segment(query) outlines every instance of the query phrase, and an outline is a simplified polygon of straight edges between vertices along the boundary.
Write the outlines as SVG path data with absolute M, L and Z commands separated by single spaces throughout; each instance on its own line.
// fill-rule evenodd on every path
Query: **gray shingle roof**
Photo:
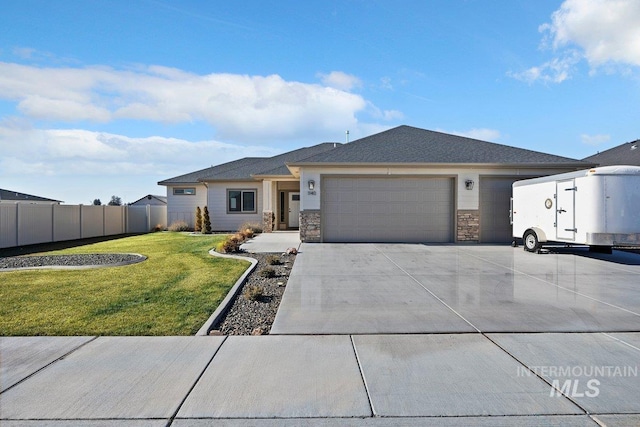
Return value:
M 286 176 L 290 176 L 291 173 L 286 166 L 286 162 L 298 161 L 303 160 L 309 157 L 332 150 L 341 143 L 322 143 L 314 146 L 302 148 L 288 152 L 269 158 L 245 158 L 204 169 L 161 181 L 157 184 L 164 185 L 194 183 L 205 181 L 216 181 L 253 180 L 255 175 Z
M 462 164 L 579 164 L 583 161 L 529 150 L 438 132 L 426 130 L 408 126 L 401 126 L 345 144 L 331 151 L 317 155 L 298 164 L 317 163 L 429 163 Z M 585 168 L 591 165 L 585 162 Z
M 53 202 L 62 202 L 58 200 L 41 197 L 4 189 L 0 189 L 0 200 L 21 201 L 32 201 Z
M 640 140 L 636 140 L 636 141 L 625 143 L 607 150 L 585 158 L 583 160 L 597 164 L 600 166 L 625 165 L 640 166 Z
M 221 173 L 229 173 L 235 169 L 240 168 L 245 168 L 246 166 L 254 164 L 266 158 L 251 157 L 247 157 L 230 162 L 200 170 L 168 179 L 158 182 L 159 185 L 180 184 L 189 184 L 201 182 L 205 177 Z

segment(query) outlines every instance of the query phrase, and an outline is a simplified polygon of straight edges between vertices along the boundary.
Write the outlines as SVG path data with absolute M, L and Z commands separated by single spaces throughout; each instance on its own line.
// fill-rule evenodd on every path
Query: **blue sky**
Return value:
M 352 140 L 403 124 L 576 158 L 581 158 L 640 137 L 640 2 L 633 0 L 535 0 L 294 1 L 38 0 L 5 1 L 0 16 L 0 187 L 71 202 L 89 204 L 95 197 L 107 202 L 113 194 L 130 203 L 147 194 L 164 194 L 156 181 L 246 156 L 267 156 L 326 141 L 344 142 L 347 129 Z

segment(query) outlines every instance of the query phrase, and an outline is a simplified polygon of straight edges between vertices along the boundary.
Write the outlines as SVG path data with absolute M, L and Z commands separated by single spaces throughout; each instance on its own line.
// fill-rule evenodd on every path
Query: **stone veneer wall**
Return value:
M 479 242 L 479 210 L 457 210 L 457 225 L 456 242 Z
M 321 239 L 321 219 L 320 210 L 306 210 L 300 212 L 300 240 L 303 242 L 316 243 L 320 243 Z
M 271 233 L 273 229 L 274 218 L 273 213 L 272 211 L 263 211 L 263 232 L 267 233 Z

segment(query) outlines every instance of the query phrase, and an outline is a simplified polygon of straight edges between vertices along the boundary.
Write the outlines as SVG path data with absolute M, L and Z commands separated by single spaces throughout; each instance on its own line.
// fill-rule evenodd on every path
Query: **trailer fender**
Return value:
M 545 232 L 541 229 L 537 227 L 531 227 L 527 229 L 523 235 L 523 237 L 528 233 L 526 232 L 532 231 L 536 233 L 537 238 L 540 243 L 544 243 L 548 241 Z

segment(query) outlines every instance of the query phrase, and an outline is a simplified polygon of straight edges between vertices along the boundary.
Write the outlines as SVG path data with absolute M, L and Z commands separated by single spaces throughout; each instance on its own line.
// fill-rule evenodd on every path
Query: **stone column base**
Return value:
M 274 220 L 274 216 L 272 211 L 263 211 L 263 232 L 266 233 L 271 233 L 273 230 Z
M 456 242 L 479 242 L 479 224 L 480 220 L 479 215 L 479 210 L 457 210 L 457 225 Z
M 320 210 L 306 210 L 300 212 L 300 239 L 302 242 L 315 243 L 321 243 L 321 219 Z

